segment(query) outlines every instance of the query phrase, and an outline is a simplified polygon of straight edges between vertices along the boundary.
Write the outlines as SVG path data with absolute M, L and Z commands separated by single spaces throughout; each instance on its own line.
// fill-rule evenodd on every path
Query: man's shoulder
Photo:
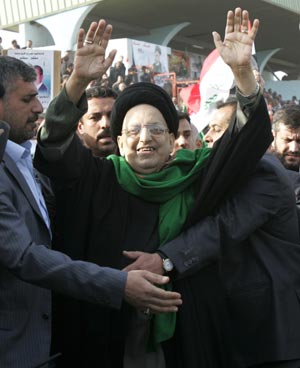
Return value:
M 274 154 L 270 153 L 266 153 L 259 162 L 258 167 L 268 171 L 273 171 L 280 174 L 287 175 L 286 172 L 287 171 L 284 167 L 280 161 Z
M 286 172 L 288 176 L 293 183 L 298 185 L 299 187 L 300 185 L 300 176 L 299 172 L 298 172 L 291 170 L 286 169 Z
M 299 174 L 291 172 L 291 171 L 286 169 L 280 161 L 275 155 L 270 153 L 266 153 L 259 162 L 255 171 L 254 176 L 259 176 L 266 179 L 268 182 L 272 179 L 285 188 L 289 188 L 293 189 L 298 182 L 300 187 L 300 181 Z

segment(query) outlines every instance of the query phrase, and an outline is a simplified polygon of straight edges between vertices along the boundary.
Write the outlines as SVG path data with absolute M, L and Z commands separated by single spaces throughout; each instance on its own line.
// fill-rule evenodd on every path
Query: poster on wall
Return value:
M 121 57 L 126 67 L 126 74 L 130 76 L 131 80 L 135 82 L 141 81 L 146 82 L 153 82 L 160 85 L 164 83 L 163 82 L 161 75 L 169 73 L 169 65 L 168 60 L 171 51 L 169 47 L 159 45 L 143 41 L 123 38 L 125 39 L 115 39 L 110 41 L 107 51 L 107 55 L 112 49 L 118 50 L 115 58 L 114 65 Z
M 170 49 L 167 47 L 158 45 L 151 43 L 146 42 L 137 40 L 130 40 L 129 45 L 129 53 L 131 54 L 131 58 L 132 62 L 138 69 L 142 69 L 143 66 L 147 67 L 151 72 L 155 74 L 160 73 L 169 73 L 168 62 L 168 54 L 170 53 Z
M 169 65 L 170 71 L 176 73 L 176 78 L 179 80 L 185 80 L 190 78 L 190 58 L 188 54 L 182 51 L 176 50 L 172 50 L 169 61 Z
M 190 61 L 190 75 L 192 80 L 198 80 L 200 77 L 202 66 L 206 56 L 193 53 L 189 53 Z
M 15 49 L 13 50 L 7 50 L 7 55 L 17 58 L 32 66 L 35 70 L 37 75 L 36 84 L 38 92 L 39 99 L 41 102 L 44 110 L 46 110 L 50 102 L 59 91 L 60 79 L 60 52 L 51 50 L 27 49 Z

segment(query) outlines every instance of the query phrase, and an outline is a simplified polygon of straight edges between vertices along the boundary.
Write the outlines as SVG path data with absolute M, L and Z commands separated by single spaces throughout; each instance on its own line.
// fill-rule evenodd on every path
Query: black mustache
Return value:
M 35 115 L 29 119 L 28 120 L 27 122 L 29 123 L 33 123 L 37 122 L 37 121 L 39 117 L 39 115 Z
M 107 137 L 111 138 L 111 132 L 109 128 L 104 129 L 97 137 L 97 140 L 99 140 L 103 138 L 109 138 Z
M 296 152 L 289 152 L 285 155 L 291 155 L 296 157 L 300 157 L 300 152 L 298 151 L 294 151 Z

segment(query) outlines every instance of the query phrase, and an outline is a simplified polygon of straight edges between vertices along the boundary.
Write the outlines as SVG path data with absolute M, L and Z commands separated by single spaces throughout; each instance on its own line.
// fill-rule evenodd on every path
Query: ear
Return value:
M 81 120 L 78 122 L 77 130 L 79 134 L 83 135 L 85 133 L 84 129 L 84 125 Z
M 174 149 L 175 137 L 174 133 L 169 133 L 169 139 L 170 149 L 170 153 L 172 153 Z
M 122 156 L 126 155 L 124 154 L 123 145 L 123 136 L 117 136 L 117 142 L 119 150 L 121 156 Z
M 274 149 L 275 145 L 276 134 L 274 130 L 272 129 L 273 138 L 274 138 L 272 142 L 270 147 L 273 149 Z

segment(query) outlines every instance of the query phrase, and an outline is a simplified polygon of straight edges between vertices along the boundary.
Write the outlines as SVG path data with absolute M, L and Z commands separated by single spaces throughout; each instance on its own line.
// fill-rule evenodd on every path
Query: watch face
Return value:
M 173 270 L 174 266 L 171 260 L 167 258 L 167 260 L 166 258 L 163 262 L 163 266 L 166 272 L 169 272 Z

